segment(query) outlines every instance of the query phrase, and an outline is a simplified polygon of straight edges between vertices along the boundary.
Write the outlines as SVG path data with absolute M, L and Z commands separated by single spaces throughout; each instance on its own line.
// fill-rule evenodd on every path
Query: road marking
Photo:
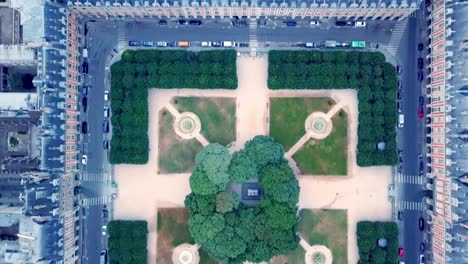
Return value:
M 107 204 L 111 201 L 111 197 L 109 196 L 101 196 L 97 197 L 83 198 L 83 206 L 87 207 L 101 205 Z
M 422 202 L 408 201 L 398 201 L 396 204 L 397 210 L 402 210 L 417 211 L 421 211 L 424 209 L 424 205 Z
M 126 46 L 125 37 L 125 23 L 121 22 L 118 22 L 117 25 L 117 45 L 119 50 L 121 50 Z
M 404 33 L 408 22 L 408 19 L 403 19 L 405 20 L 400 21 L 394 26 L 390 40 L 387 46 L 389 47 L 387 49 L 389 53 L 391 53 L 394 57 L 396 54 L 396 52 L 399 46 Z
M 395 178 L 395 183 L 410 184 L 417 184 L 421 185 L 425 183 L 425 176 L 413 175 L 404 175 L 400 173 L 398 173 Z
M 111 179 L 111 175 L 108 173 L 93 173 L 84 172 L 82 175 L 81 180 L 85 182 L 109 182 Z
M 258 47 L 257 36 L 257 20 L 255 19 L 250 19 L 249 24 L 249 46 L 254 48 Z

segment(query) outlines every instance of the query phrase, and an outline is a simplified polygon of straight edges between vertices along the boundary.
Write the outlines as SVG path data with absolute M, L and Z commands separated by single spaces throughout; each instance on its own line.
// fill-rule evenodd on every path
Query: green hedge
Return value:
M 397 164 L 396 125 L 396 100 L 397 79 L 394 66 L 385 62 L 384 56 L 380 53 L 373 52 L 337 51 L 332 52 L 310 51 L 269 51 L 268 85 L 270 89 L 358 89 L 359 111 L 359 118 L 357 156 L 357 162 L 359 166 L 393 165 Z M 377 150 L 378 142 L 385 142 L 387 148 L 383 151 Z
M 109 255 L 109 264 L 142 264 L 147 263 L 147 237 L 148 229 L 146 221 L 122 221 L 111 221 L 108 225 L 108 231 L 109 237 L 108 241 Z
M 145 164 L 148 160 L 149 145 L 148 132 L 148 115 L 147 87 L 162 88 L 235 89 L 237 85 L 236 66 L 236 54 L 234 50 L 191 52 L 186 51 L 128 50 L 122 54 L 122 60 L 112 65 L 111 70 L 111 82 L 112 130 L 113 134 L 111 142 L 110 161 L 113 164 L 127 163 L 132 164 Z
M 396 222 L 376 222 L 362 221 L 357 223 L 357 238 L 360 258 L 358 264 L 372 263 L 391 264 L 398 262 L 398 228 Z M 379 247 L 377 243 L 380 238 L 386 239 L 388 243 L 386 248 Z

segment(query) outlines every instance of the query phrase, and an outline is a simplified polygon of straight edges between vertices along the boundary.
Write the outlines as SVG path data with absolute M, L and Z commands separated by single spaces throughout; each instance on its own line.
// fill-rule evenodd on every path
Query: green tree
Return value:
M 234 153 L 232 157 L 231 162 L 229 166 L 229 170 L 230 180 L 231 180 L 237 183 L 241 183 L 256 176 L 257 176 L 257 171 L 256 167 L 255 162 L 251 160 L 244 150 L 241 150 Z
M 260 183 L 264 190 L 266 195 L 271 197 L 278 202 L 287 204 L 292 207 L 295 207 L 298 202 L 299 194 L 299 185 L 297 180 L 291 168 L 286 160 L 284 160 L 278 164 L 267 165 L 260 172 Z
M 225 191 L 217 194 L 216 199 L 216 211 L 223 214 L 235 210 L 238 206 L 240 201 L 238 195 L 235 193 L 227 191 Z
M 280 162 L 284 157 L 284 150 L 282 145 L 276 142 L 273 138 L 266 136 L 258 135 L 260 136 L 256 136 L 251 140 L 247 141 L 244 148 L 247 155 L 251 160 L 255 162 L 257 169 L 260 169 L 270 163 L 274 164 Z

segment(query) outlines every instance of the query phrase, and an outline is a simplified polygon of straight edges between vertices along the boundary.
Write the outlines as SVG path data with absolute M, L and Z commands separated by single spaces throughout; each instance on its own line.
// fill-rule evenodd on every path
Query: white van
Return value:
M 403 114 L 399 114 L 398 119 L 398 127 L 400 128 L 404 127 L 404 116 Z
M 223 41 L 223 47 L 235 47 L 236 43 L 233 41 Z
M 110 115 L 109 111 L 110 113 L 109 108 L 109 107 L 105 106 L 107 107 L 104 107 L 104 117 L 109 117 L 109 113 Z
M 212 46 L 212 43 L 209 41 L 203 41 L 202 43 L 201 41 L 201 46 L 204 47 L 208 47 Z

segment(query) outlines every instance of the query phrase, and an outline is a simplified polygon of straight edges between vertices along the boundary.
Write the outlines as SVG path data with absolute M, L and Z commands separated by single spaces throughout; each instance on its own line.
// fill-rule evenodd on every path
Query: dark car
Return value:
M 178 45 L 178 43 L 176 42 L 169 42 L 167 43 L 169 47 L 177 47 Z
M 200 20 L 190 20 L 189 23 L 191 25 L 197 25 L 198 26 L 202 25 L 202 21 Z
M 402 99 L 402 95 L 401 92 L 397 92 L 397 96 L 398 100 L 401 100 Z
M 215 42 L 212 42 L 212 46 L 215 47 L 222 47 L 222 42 L 217 41 L 213 41 Z
M 88 74 L 88 70 L 89 72 L 88 67 L 88 63 L 87 62 L 83 62 L 82 67 L 82 73 L 87 74 Z
M 398 80 L 397 83 L 399 89 L 403 88 L 402 87 L 402 81 L 400 80 Z
M 185 20 L 183 19 L 179 19 L 181 20 L 178 20 L 178 24 L 181 25 L 186 25 L 189 23 Z
M 431 120 L 432 122 L 431 118 L 432 117 L 426 117 L 426 124 L 431 124 Z
M 399 65 L 397 65 L 396 70 L 398 75 L 400 75 L 402 71 L 402 67 Z
M 239 43 L 239 47 L 249 47 L 249 43 Z
M 104 120 L 103 125 L 103 131 L 104 133 L 108 133 L 109 131 L 109 122 L 108 120 Z
M 81 128 L 81 132 L 85 134 L 88 133 L 88 125 L 86 121 L 82 122 Z
M 430 134 L 432 131 L 431 127 L 426 127 L 426 134 Z
M 109 141 L 108 140 L 104 140 L 103 143 L 103 147 L 104 149 L 108 149 L 109 147 Z
M 419 106 L 422 107 L 424 106 L 424 97 L 423 96 L 419 96 L 419 101 L 418 99 L 419 103 Z
M 129 41 L 129 46 L 141 46 L 141 45 L 140 41 Z
M 84 86 L 81 88 L 81 92 L 83 95 L 87 95 L 88 93 L 88 86 L 84 85 L 86 86 Z
M 421 69 L 424 67 L 424 59 L 422 58 L 418 58 L 418 68 Z
M 425 245 L 422 241 L 419 246 L 419 250 L 421 254 L 422 253 L 425 251 Z
M 285 22 L 287 26 L 290 27 L 295 27 L 297 24 L 297 22 L 293 20 L 289 20 L 291 21 L 285 21 L 284 24 Z
M 87 110 L 87 108 L 88 100 L 86 96 L 82 98 L 82 102 L 83 112 L 86 112 Z
M 424 219 L 423 217 L 420 217 L 418 221 L 418 226 L 420 231 L 423 231 L 424 229 L 424 224 L 425 226 Z
M 160 26 L 166 26 L 168 24 L 166 20 L 160 20 L 159 23 Z
M 338 26 L 347 26 L 349 22 L 343 21 L 336 21 L 335 25 Z
M 418 51 L 422 51 L 424 48 L 424 44 L 423 43 L 419 43 L 418 46 Z
M 422 71 L 418 71 L 417 77 L 419 81 L 422 81 L 424 78 L 424 73 Z

